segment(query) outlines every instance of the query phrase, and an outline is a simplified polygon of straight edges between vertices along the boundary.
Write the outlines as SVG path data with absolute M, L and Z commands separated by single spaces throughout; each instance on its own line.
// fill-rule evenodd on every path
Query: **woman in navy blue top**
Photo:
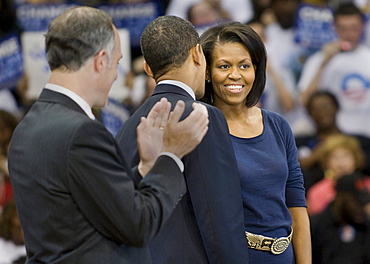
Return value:
M 203 100 L 219 108 L 225 115 L 229 128 L 240 173 L 245 217 L 245 229 L 249 247 L 249 263 L 277 263 L 281 264 L 298 263 L 311 263 L 311 245 L 309 220 L 306 208 L 305 193 L 303 185 L 303 177 L 298 161 L 297 150 L 292 132 L 286 120 L 281 115 L 256 107 L 265 86 L 266 58 L 265 46 L 259 36 L 249 26 L 236 22 L 227 22 L 208 29 L 201 37 L 201 42 L 207 62 L 206 85 L 206 92 Z

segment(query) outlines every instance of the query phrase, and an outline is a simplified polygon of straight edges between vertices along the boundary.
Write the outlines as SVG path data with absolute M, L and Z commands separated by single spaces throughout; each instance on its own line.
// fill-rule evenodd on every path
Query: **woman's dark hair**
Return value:
M 267 57 L 265 47 L 263 42 L 257 33 L 249 26 L 238 22 L 225 22 L 212 27 L 205 31 L 201 36 L 200 42 L 202 46 L 208 67 L 212 62 L 212 56 L 215 45 L 220 45 L 228 43 L 240 43 L 245 47 L 251 56 L 252 62 L 255 67 L 255 80 L 251 90 L 247 97 L 246 104 L 248 108 L 257 104 L 264 90 L 266 79 L 266 63 Z M 205 94 L 202 100 L 211 104 L 213 101 L 213 89 L 211 83 L 206 83 Z

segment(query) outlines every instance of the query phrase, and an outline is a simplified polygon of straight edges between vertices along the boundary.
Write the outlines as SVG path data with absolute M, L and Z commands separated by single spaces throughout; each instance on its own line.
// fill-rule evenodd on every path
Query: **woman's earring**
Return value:
M 208 79 L 207 78 L 206 82 L 209 83 L 212 81 Z

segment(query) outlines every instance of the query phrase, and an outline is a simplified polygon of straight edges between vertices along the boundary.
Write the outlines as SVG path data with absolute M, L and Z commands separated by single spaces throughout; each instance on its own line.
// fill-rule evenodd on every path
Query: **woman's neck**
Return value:
M 246 105 L 230 105 L 218 103 L 214 105 L 221 110 L 224 115 L 228 125 L 230 134 L 239 137 L 246 138 L 250 138 L 255 137 L 259 135 L 263 132 L 263 126 L 261 109 L 255 107 L 247 108 Z

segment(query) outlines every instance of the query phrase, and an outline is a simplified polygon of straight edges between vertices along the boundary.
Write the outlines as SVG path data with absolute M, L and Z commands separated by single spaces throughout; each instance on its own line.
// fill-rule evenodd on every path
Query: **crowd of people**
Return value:
M 370 147 L 370 6 L 360 1 L 260 0 L 207 0 L 35 1 L 0 0 L 0 47 L 15 36 L 21 43 L 24 30 L 17 17 L 17 8 L 24 3 L 38 5 L 72 3 L 82 7 L 63 13 L 48 26 L 46 37 L 46 53 L 51 72 L 49 80 L 39 97 L 28 96 L 29 77 L 23 68 L 7 80 L 0 72 L 0 264 L 25 263 L 27 255 L 30 262 L 77 261 L 89 263 L 108 261 L 127 263 L 204 263 L 370 263 Z M 144 3 L 155 4 L 159 15 L 139 30 L 137 26 L 130 36 L 140 35 L 140 44 L 131 42 L 130 57 L 122 57 L 117 28 L 105 34 L 113 40 L 110 44 L 63 30 L 68 17 L 88 22 L 79 26 L 73 19 L 74 30 L 94 31 L 89 15 L 109 27 L 109 16 L 99 9 L 100 5 L 139 5 Z M 122 88 L 127 96 L 118 101 L 121 120 L 112 128 L 105 119 L 106 102 L 116 102 L 117 98 L 109 98 L 109 89 L 119 70 L 113 69 L 119 60 L 129 60 L 130 70 L 126 72 Z M 206 106 L 208 124 L 198 124 L 206 110 L 192 104 L 199 101 Z M 81 38 L 66 47 L 63 37 L 77 38 Z M 79 236 L 69 226 L 77 218 Z M 86 253 L 90 247 L 100 250 L 101 256 Z M 198 121 L 193 127 L 189 126 L 193 111 Z M 0 55 L 0 68 L 9 62 Z M 59 211 L 68 209 L 75 219 Z M 197 126 L 202 132 L 200 136 L 194 130 Z M 55 180 L 48 179 L 49 175 L 58 175 Z M 97 126 L 94 120 L 99 120 L 104 126 Z M 103 173 L 108 175 L 104 180 L 98 176 Z M 96 137 L 94 145 L 87 140 Z M 281 238 L 287 243 L 274 243 Z M 88 120 L 80 120 L 81 112 Z M 171 183 L 177 187 L 169 192 Z M 188 132 L 190 141 L 184 142 Z

